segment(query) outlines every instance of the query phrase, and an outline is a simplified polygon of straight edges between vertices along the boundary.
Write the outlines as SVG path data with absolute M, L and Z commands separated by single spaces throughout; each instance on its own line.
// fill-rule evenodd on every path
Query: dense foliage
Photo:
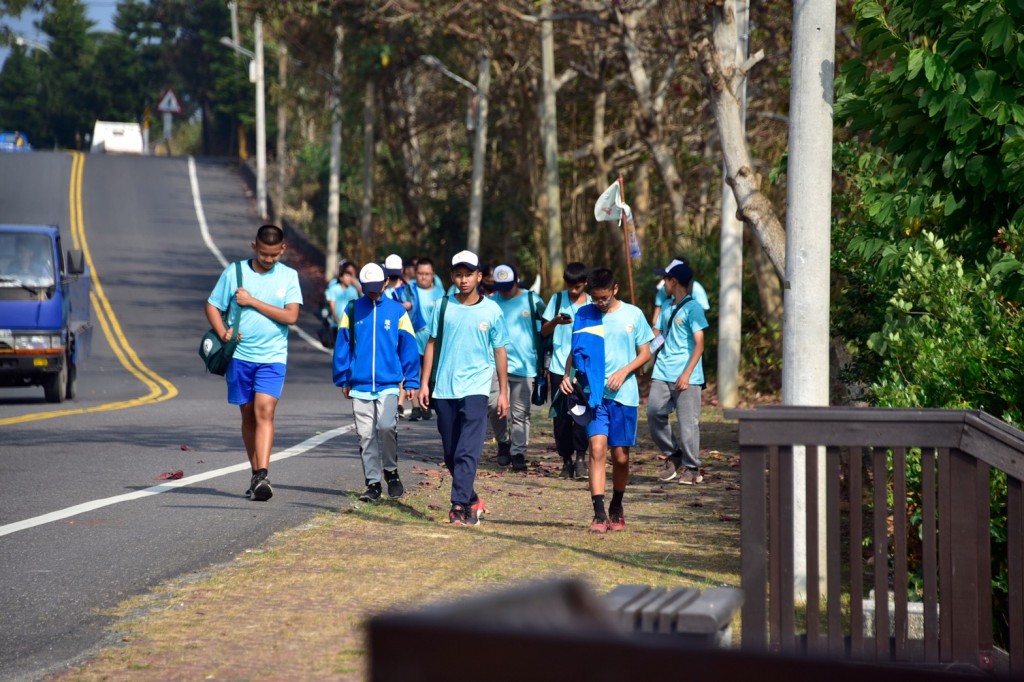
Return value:
M 837 284 L 833 305 L 836 331 L 851 344 L 856 357 L 851 378 L 870 386 L 870 398 L 882 405 L 977 408 L 1020 425 L 1024 398 L 1024 343 L 1021 304 L 1024 291 L 1021 257 L 1024 219 L 1024 107 L 1017 102 L 1024 85 L 1024 9 L 1017 3 L 987 0 L 972 3 L 859 0 L 855 5 L 861 56 L 843 65 L 836 107 L 838 121 L 846 120 L 859 141 L 836 154 L 848 195 L 836 203 L 849 211 L 837 217 L 834 234 L 834 268 Z

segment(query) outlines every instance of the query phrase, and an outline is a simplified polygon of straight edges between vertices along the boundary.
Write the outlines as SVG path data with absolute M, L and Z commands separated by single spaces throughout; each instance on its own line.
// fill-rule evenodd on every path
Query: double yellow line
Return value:
M 72 152 L 72 167 L 69 189 L 70 228 L 73 248 L 82 250 L 91 280 L 90 300 L 95 318 L 99 323 L 108 342 L 123 367 L 142 382 L 148 390 L 146 394 L 134 399 L 103 404 L 87 408 L 66 409 L 0 419 L 0 426 L 42 420 L 62 416 L 124 409 L 166 401 L 178 395 L 178 389 L 171 383 L 147 367 L 139 358 L 127 340 L 105 294 L 89 249 L 85 236 L 82 205 L 82 181 L 86 155 L 80 152 Z

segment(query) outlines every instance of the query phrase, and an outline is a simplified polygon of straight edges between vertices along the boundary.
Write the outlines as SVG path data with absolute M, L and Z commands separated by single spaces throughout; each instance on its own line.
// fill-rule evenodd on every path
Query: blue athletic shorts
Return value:
M 233 358 L 228 366 L 226 377 L 228 389 L 228 403 L 234 405 L 243 405 L 253 401 L 256 393 L 262 393 L 280 400 L 286 373 L 286 365 L 282 363 L 255 363 Z
M 594 417 L 587 426 L 587 438 L 599 435 L 608 437 L 608 447 L 632 447 L 636 445 L 638 410 L 637 406 L 627 406 L 608 398 L 603 398 L 602 403 L 594 409 Z

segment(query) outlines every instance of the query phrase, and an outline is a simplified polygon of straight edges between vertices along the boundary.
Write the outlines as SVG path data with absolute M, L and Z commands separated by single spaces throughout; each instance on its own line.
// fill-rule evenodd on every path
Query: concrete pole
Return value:
M 261 222 L 268 219 L 267 202 L 266 141 L 266 119 L 263 36 L 262 20 L 260 16 L 256 14 L 254 26 L 255 41 L 256 107 L 257 203 L 258 212 Z
M 275 221 L 279 226 L 283 226 L 283 216 L 285 208 L 285 196 L 287 172 L 287 155 L 286 144 L 287 122 L 287 108 L 285 104 L 285 92 L 287 85 L 288 51 L 287 46 L 282 42 L 278 47 L 279 60 L 278 64 L 279 74 L 279 86 L 277 108 L 277 137 L 276 152 L 278 168 L 275 197 Z
M 830 222 L 832 181 L 833 101 L 836 0 L 795 0 L 794 5 L 792 46 L 792 82 L 790 110 L 786 243 L 786 280 L 784 285 L 783 352 L 782 398 L 785 405 L 804 406 L 827 406 L 829 402 L 829 342 Z M 795 553 L 795 586 L 798 594 L 806 595 L 806 467 L 819 465 L 820 453 L 794 453 Z
M 721 214 L 718 367 L 717 384 L 719 404 L 725 408 L 734 408 L 738 402 L 738 384 L 742 331 L 741 327 L 743 267 L 743 223 L 736 217 L 737 202 L 731 187 L 724 182 L 725 171 L 723 168 L 723 190 Z M 737 39 L 736 65 L 742 65 L 746 59 L 748 38 L 749 0 L 733 0 L 736 17 Z M 746 95 L 746 81 L 744 78 L 740 97 L 743 116 L 743 128 L 745 133 Z
M 467 239 L 467 249 L 479 255 L 481 231 L 483 185 L 484 181 L 484 167 L 486 151 L 488 119 L 488 100 L 490 81 L 490 57 L 486 50 L 480 52 L 478 80 L 476 94 L 475 129 L 472 163 L 470 210 Z
M 237 2 L 232 1 L 228 3 L 231 19 L 232 39 L 233 45 L 240 45 L 239 41 L 240 37 Z
M 561 286 L 564 270 L 564 259 L 562 239 L 562 228 L 560 216 L 560 199 L 557 127 L 556 87 L 555 82 L 553 25 L 551 19 L 551 0 L 544 0 L 541 9 L 542 87 L 541 133 L 545 163 L 545 172 L 547 207 L 547 214 L 548 290 L 556 290 Z
M 375 118 L 375 86 L 372 77 L 368 77 L 365 84 L 364 105 L 364 144 L 363 173 L 363 190 L 360 215 L 360 235 L 362 247 L 367 248 L 371 243 L 372 218 L 374 183 Z
M 334 48 L 330 99 L 331 109 L 330 156 L 329 169 L 329 176 L 325 279 L 328 281 L 337 275 L 338 267 L 339 222 L 340 218 L 340 159 L 342 130 L 341 123 L 341 106 L 342 48 L 345 30 L 340 25 L 335 28 L 336 37 Z

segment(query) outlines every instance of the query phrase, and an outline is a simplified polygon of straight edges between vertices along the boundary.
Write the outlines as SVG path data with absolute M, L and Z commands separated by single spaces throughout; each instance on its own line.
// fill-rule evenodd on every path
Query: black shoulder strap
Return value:
M 443 339 L 445 313 L 449 300 L 449 296 L 445 295 L 441 301 L 439 315 L 437 334 L 434 341 L 432 370 L 429 379 L 429 385 L 432 393 L 435 384 Z
M 554 311 L 556 317 L 561 310 L 566 292 L 561 290 L 557 295 L 556 305 Z
M 687 295 L 675 306 L 673 308 L 666 327 L 665 335 L 666 341 L 672 329 L 674 319 L 677 314 L 687 302 L 693 300 L 691 295 Z
M 356 300 L 354 299 L 347 302 L 346 309 L 347 323 L 349 331 L 349 345 L 350 355 L 354 355 L 355 339 L 355 330 L 354 309 Z

